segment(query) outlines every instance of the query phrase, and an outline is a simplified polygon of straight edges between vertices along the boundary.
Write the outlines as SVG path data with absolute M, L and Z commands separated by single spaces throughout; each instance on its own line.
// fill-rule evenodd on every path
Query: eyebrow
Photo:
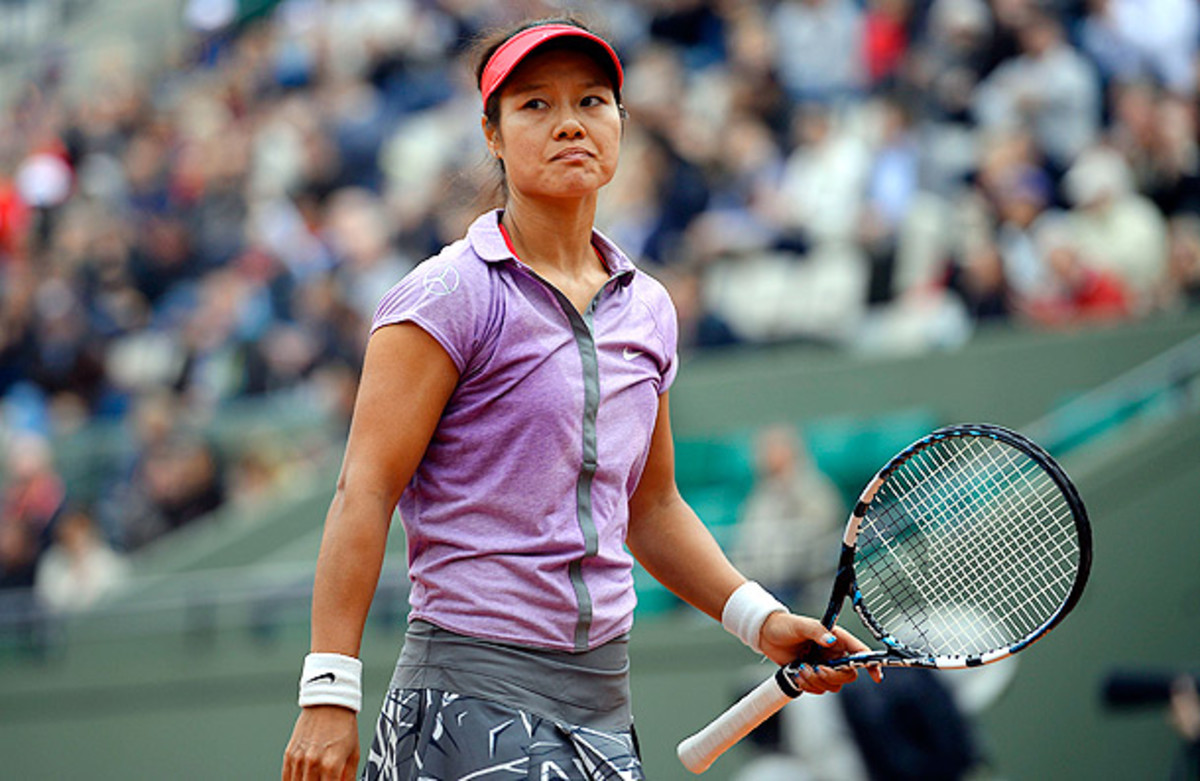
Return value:
M 549 82 L 520 83 L 519 81 L 511 85 L 512 94 L 517 95 L 546 90 L 551 86 Z M 612 85 L 607 81 L 600 79 L 593 79 L 585 82 L 581 85 L 584 90 L 588 89 L 603 88 L 612 89 Z

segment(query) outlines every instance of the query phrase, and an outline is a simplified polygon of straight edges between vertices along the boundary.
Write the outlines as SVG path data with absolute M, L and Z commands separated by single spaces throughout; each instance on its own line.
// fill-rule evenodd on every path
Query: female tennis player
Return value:
M 411 586 L 409 627 L 366 763 L 365 779 L 467 778 L 502 769 L 537 778 L 643 778 L 632 729 L 627 649 L 635 602 L 629 551 L 666 586 L 779 664 L 820 649 L 835 656 L 867 649 L 848 633 L 793 614 L 735 570 L 676 489 L 667 392 L 677 371 L 675 314 L 666 291 L 593 227 L 598 192 L 616 172 L 624 121 L 621 62 L 609 44 L 573 20 L 536 21 L 497 38 L 483 50 L 477 75 L 483 101 L 482 131 L 504 179 L 505 207 L 478 217 L 463 238 L 419 266 L 383 298 L 373 323 L 342 471 L 325 526 L 314 587 L 310 652 L 303 666 L 299 700 L 302 710 L 285 754 L 284 780 L 352 779 L 359 757 L 356 715 L 362 704 L 359 652 L 364 623 L 380 572 L 391 513 L 398 506 L 407 537 Z M 836 691 L 856 673 L 808 666 L 798 682 L 809 693 Z

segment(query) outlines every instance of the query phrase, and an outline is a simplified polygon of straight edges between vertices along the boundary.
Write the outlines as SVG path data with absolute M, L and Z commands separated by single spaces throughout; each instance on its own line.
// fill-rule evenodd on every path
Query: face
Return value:
M 577 52 L 554 50 L 530 55 L 506 81 L 500 94 L 500 119 L 498 128 L 484 121 L 484 131 L 490 151 L 503 161 L 510 195 L 533 198 L 577 198 L 591 196 L 612 179 L 617 167 L 621 132 L 620 112 L 607 74 L 591 57 Z

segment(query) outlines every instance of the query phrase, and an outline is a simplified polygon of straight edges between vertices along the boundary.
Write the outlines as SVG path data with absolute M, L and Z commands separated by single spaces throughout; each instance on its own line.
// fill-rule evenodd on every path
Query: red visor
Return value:
M 489 98 L 526 56 L 538 47 L 551 40 L 566 37 L 575 37 L 597 43 L 609 56 L 616 76 L 616 85 L 619 90 L 623 82 L 623 71 L 617 54 L 609 44 L 598 36 L 576 26 L 564 24 L 547 24 L 526 29 L 508 39 L 495 52 L 485 66 L 480 86 L 485 107 Z

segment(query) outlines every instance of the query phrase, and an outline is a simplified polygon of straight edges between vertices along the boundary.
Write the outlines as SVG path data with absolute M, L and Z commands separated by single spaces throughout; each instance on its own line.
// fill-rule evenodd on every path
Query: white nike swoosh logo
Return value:
M 643 354 L 641 351 L 633 350 L 627 347 L 623 349 L 623 356 L 626 361 L 630 361 L 634 359 Z

